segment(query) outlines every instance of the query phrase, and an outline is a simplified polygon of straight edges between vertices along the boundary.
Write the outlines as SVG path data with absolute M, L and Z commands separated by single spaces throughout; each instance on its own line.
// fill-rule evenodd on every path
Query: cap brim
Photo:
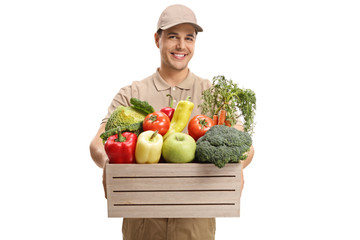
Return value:
M 158 30 L 161 29 L 161 30 L 165 30 L 177 25 L 182 24 L 187 24 L 185 23 L 193 25 L 197 32 L 203 32 L 203 30 L 199 25 L 192 22 L 178 22 L 176 23 L 170 24 L 159 28 Z

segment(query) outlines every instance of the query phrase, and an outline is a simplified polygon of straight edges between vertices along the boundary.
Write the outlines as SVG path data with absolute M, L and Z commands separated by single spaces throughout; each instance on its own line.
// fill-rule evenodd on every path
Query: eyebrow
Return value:
M 178 33 L 174 32 L 170 32 L 166 35 L 180 35 Z M 189 36 L 195 38 L 194 34 L 188 34 L 185 36 Z

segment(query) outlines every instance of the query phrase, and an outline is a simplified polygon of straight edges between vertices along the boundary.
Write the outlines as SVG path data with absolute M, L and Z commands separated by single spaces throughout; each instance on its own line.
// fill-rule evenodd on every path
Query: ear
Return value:
M 159 43 L 160 37 L 157 32 L 156 34 L 155 32 L 154 37 L 156 46 L 159 48 Z

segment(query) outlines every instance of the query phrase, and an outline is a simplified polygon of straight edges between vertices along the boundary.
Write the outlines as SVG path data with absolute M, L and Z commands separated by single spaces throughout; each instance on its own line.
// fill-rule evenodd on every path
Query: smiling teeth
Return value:
M 186 55 L 184 54 L 174 54 L 175 56 L 180 57 L 184 57 Z

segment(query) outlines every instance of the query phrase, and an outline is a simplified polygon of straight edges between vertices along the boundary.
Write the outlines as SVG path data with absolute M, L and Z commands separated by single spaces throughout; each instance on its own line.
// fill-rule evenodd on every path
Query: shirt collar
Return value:
M 153 75 L 153 79 L 155 86 L 156 87 L 158 91 L 166 90 L 172 87 L 161 77 L 161 76 L 158 70 L 157 68 L 157 70 Z M 194 78 L 193 74 L 189 69 L 189 72 L 186 78 L 179 84 L 176 87 L 183 89 L 190 89 L 193 84 L 194 80 Z

